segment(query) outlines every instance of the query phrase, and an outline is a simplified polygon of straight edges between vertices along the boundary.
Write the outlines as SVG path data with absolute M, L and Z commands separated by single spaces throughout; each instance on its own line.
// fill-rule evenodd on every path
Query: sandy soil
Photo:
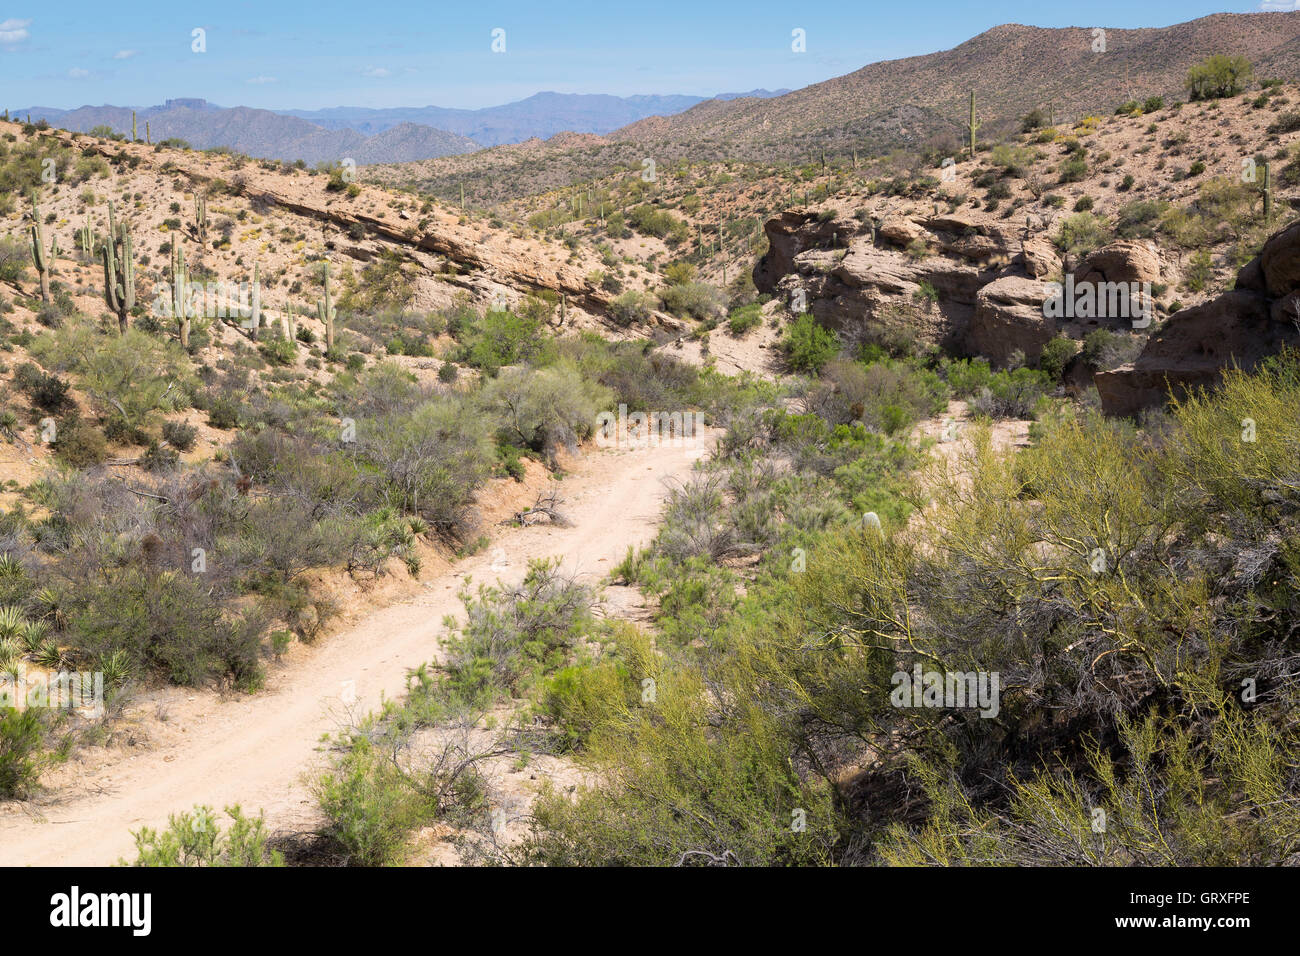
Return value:
M 407 669 L 437 657 L 444 616 L 462 611 L 456 594 L 470 576 L 475 584 L 521 580 L 529 559 L 559 555 L 567 569 L 596 581 L 633 546 L 644 546 L 654 535 L 666 479 L 685 477 L 712 443 L 703 440 L 694 447 L 599 451 L 580 459 L 560 486 L 571 525 L 502 529 L 490 546 L 426 582 L 422 594 L 371 614 L 350 629 L 294 653 L 287 664 L 274 670 L 263 693 L 233 696 L 171 688 L 141 696 L 134 707 L 153 710 L 147 732 L 119 734 L 127 746 L 80 755 L 54 779 L 56 786 L 38 801 L 8 806 L 0 822 L 0 865 L 107 865 L 132 852 L 131 829 L 166 824 L 167 816 L 202 803 L 218 809 L 237 802 L 247 811 L 264 810 L 272 831 L 298 831 L 310 828 L 317 818 L 306 780 L 322 764 L 321 739 L 404 690 Z

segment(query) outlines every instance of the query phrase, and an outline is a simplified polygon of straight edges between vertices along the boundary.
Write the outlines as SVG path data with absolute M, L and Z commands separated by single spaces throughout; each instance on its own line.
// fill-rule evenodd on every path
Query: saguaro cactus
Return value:
M 255 343 L 258 339 L 261 321 L 259 266 L 255 263 L 252 283 L 251 296 L 250 337 Z
M 131 236 L 129 228 L 124 223 L 119 243 L 115 244 L 111 239 L 103 244 L 102 255 L 105 273 L 105 300 L 109 307 L 118 317 L 119 331 L 124 334 L 128 327 L 129 312 L 135 307 L 135 286 Z
M 1272 214 L 1273 192 L 1271 181 L 1271 170 L 1269 162 L 1264 162 L 1263 167 L 1262 194 L 1263 196 L 1263 212 L 1265 223 L 1271 222 Z
M 86 218 L 86 225 L 78 230 L 78 238 L 83 252 L 91 256 L 94 251 L 94 235 L 90 223 L 89 213 L 87 211 Z
M 317 302 L 317 313 L 319 319 L 325 327 L 326 343 L 326 354 L 334 350 L 334 340 L 336 311 L 331 298 L 329 281 L 330 277 L 329 267 L 326 263 L 324 274 L 324 299 Z
M 191 329 L 191 308 L 187 289 L 188 283 L 184 254 L 178 244 L 173 244 L 171 265 L 172 285 L 172 307 L 173 315 L 178 324 L 178 331 L 182 347 L 188 349 Z
M 47 252 L 45 247 L 44 234 L 38 207 L 33 203 L 33 224 L 30 230 L 33 260 L 39 276 L 42 302 L 47 304 L 50 300 L 50 285 L 51 257 Z
M 974 158 L 976 151 L 976 132 L 979 126 L 976 120 L 976 95 L 974 90 L 971 90 L 969 97 L 969 118 L 968 122 L 969 140 L 969 152 L 972 159 Z
M 201 243 L 206 242 L 207 228 L 207 213 L 206 200 L 196 193 L 195 198 L 195 231 L 196 239 Z
M 146 143 L 151 144 L 150 124 L 146 120 Z
M 292 342 L 296 337 L 296 324 L 292 301 L 286 301 L 285 309 L 281 317 L 281 327 L 283 336 Z
M 137 120 L 136 113 L 133 109 L 132 114 L 132 125 L 131 138 L 132 142 L 138 141 L 137 128 Z

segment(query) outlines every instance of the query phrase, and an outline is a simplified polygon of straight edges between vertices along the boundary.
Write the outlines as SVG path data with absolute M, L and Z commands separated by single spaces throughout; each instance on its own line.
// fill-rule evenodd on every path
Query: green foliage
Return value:
M 550 455 L 562 448 L 573 450 L 579 441 L 589 437 L 594 429 L 597 412 L 610 404 L 610 392 L 602 386 L 584 381 L 574 365 L 564 363 L 541 369 L 515 368 L 504 370 L 497 378 L 486 382 L 479 397 L 485 411 L 501 424 L 499 433 L 504 441 Z
M 187 384 L 193 381 L 190 364 L 178 345 L 164 341 L 132 327 L 121 334 L 106 335 L 86 325 L 79 324 L 55 331 L 39 339 L 31 351 L 48 365 L 69 369 L 77 376 L 105 419 L 116 419 L 128 428 L 138 428 L 147 424 L 155 412 L 174 411 L 187 392 Z
M 1107 329 L 1096 329 L 1085 338 L 1081 351 L 1082 359 L 1095 369 L 1102 370 L 1109 370 L 1132 360 L 1141 349 L 1144 340 L 1136 336 L 1115 333 Z
M 1110 241 L 1111 237 L 1110 228 L 1104 219 L 1089 211 L 1083 211 L 1067 217 L 1061 222 L 1055 243 L 1062 252 L 1078 255 L 1085 255 Z
M 544 349 L 545 341 L 540 320 L 506 311 L 489 311 L 458 333 L 460 343 L 454 354 L 454 360 L 480 369 L 488 374 L 495 374 L 501 367 L 526 361 L 537 356 Z
M 1057 336 L 1051 340 L 1044 346 L 1039 359 L 1039 368 L 1054 382 L 1060 381 L 1066 367 L 1075 355 L 1077 350 L 1073 340 L 1062 336 Z
M 1015 418 L 1022 419 L 1030 417 L 1038 401 L 1052 384 L 1052 379 L 1046 371 L 1022 367 L 998 372 L 992 375 L 989 381 L 971 401 L 970 407 L 975 414 L 996 418 Z
M 686 222 L 677 218 L 667 211 L 648 204 L 643 204 L 634 207 L 627 212 L 627 220 L 632 228 L 646 235 L 664 239 L 672 244 L 685 242 L 691 234 Z
M 37 712 L 32 709 L 19 711 L 11 707 L 0 708 L 0 797 L 7 800 L 26 798 L 39 779 L 40 763 L 39 751 L 42 741 L 42 731 Z
M 445 622 L 449 628 L 447 669 L 456 696 L 483 706 L 504 692 L 516 696 L 542 672 L 564 664 L 576 641 L 592 623 L 590 589 L 561 572 L 558 561 L 533 560 L 523 581 L 516 586 L 480 587 L 476 595 L 462 592 L 467 617 L 463 624 L 450 619 Z
M 1161 220 L 1168 208 L 1168 203 L 1161 200 L 1137 200 L 1125 205 L 1119 212 L 1116 223 L 1116 233 L 1118 237 L 1127 239 L 1150 238 L 1154 236 Z
M 1253 76 L 1253 66 L 1243 56 L 1228 56 L 1219 54 L 1212 56 L 1189 69 L 1185 85 L 1193 101 L 1214 99 L 1235 96 L 1243 92 Z
M 733 336 L 740 337 L 760 325 L 762 321 L 762 306 L 758 303 L 751 303 L 732 310 L 728 320 L 728 329 Z
M 231 822 L 228 828 L 223 832 L 209 806 L 196 807 L 194 812 L 170 816 L 168 827 L 161 833 L 145 826 L 133 834 L 137 851 L 136 859 L 129 864 L 124 859 L 120 864 L 142 867 L 284 867 L 283 854 L 268 848 L 268 837 L 262 817 L 252 819 L 244 816 L 240 807 L 236 804 L 225 811 Z
M 804 313 L 796 318 L 786 331 L 783 344 L 790 366 L 798 371 L 816 372 L 840 352 L 839 341 L 833 332 L 820 325 L 811 313 Z
M 1081 152 L 1073 152 L 1062 160 L 1059 169 L 1059 182 L 1065 184 L 1083 181 L 1088 176 L 1088 164 L 1086 155 Z
M 710 319 L 721 314 L 725 307 L 725 295 L 721 290 L 705 282 L 687 282 L 666 287 L 660 293 L 665 309 L 674 315 L 702 320 Z
M 610 315 L 618 325 L 625 327 L 643 323 L 649 319 L 656 304 L 653 296 L 636 290 L 629 290 L 617 296 L 610 304 L 609 309 Z

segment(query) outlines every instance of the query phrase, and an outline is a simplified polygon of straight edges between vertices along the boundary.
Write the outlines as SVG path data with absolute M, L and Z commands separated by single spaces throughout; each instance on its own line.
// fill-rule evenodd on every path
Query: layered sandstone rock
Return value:
M 1004 276 L 986 285 L 978 292 L 974 314 L 967 337 L 968 350 L 986 356 L 996 365 L 1005 365 L 1013 354 L 1018 352 L 1031 362 L 1036 361 L 1043 348 L 1057 333 L 1057 322 L 1044 316 L 1043 304 L 1055 288 L 1049 283 L 1021 276 Z
M 1138 358 L 1131 364 L 1094 376 L 1104 409 L 1110 414 L 1131 415 L 1146 407 L 1162 404 L 1171 394 L 1180 395 L 1195 387 L 1213 387 L 1227 367 L 1236 366 L 1249 370 L 1286 346 L 1300 345 L 1300 222 L 1271 236 L 1259 256 L 1240 271 L 1235 289 L 1203 304 L 1172 315 L 1163 329 L 1152 336 Z

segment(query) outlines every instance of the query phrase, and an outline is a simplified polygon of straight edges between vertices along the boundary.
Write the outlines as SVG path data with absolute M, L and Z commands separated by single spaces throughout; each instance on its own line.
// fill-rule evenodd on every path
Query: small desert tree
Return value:
M 1252 64 L 1242 56 L 1215 55 L 1190 69 L 1185 84 L 1193 101 L 1235 96 L 1243 92 L 1253 75 Z

